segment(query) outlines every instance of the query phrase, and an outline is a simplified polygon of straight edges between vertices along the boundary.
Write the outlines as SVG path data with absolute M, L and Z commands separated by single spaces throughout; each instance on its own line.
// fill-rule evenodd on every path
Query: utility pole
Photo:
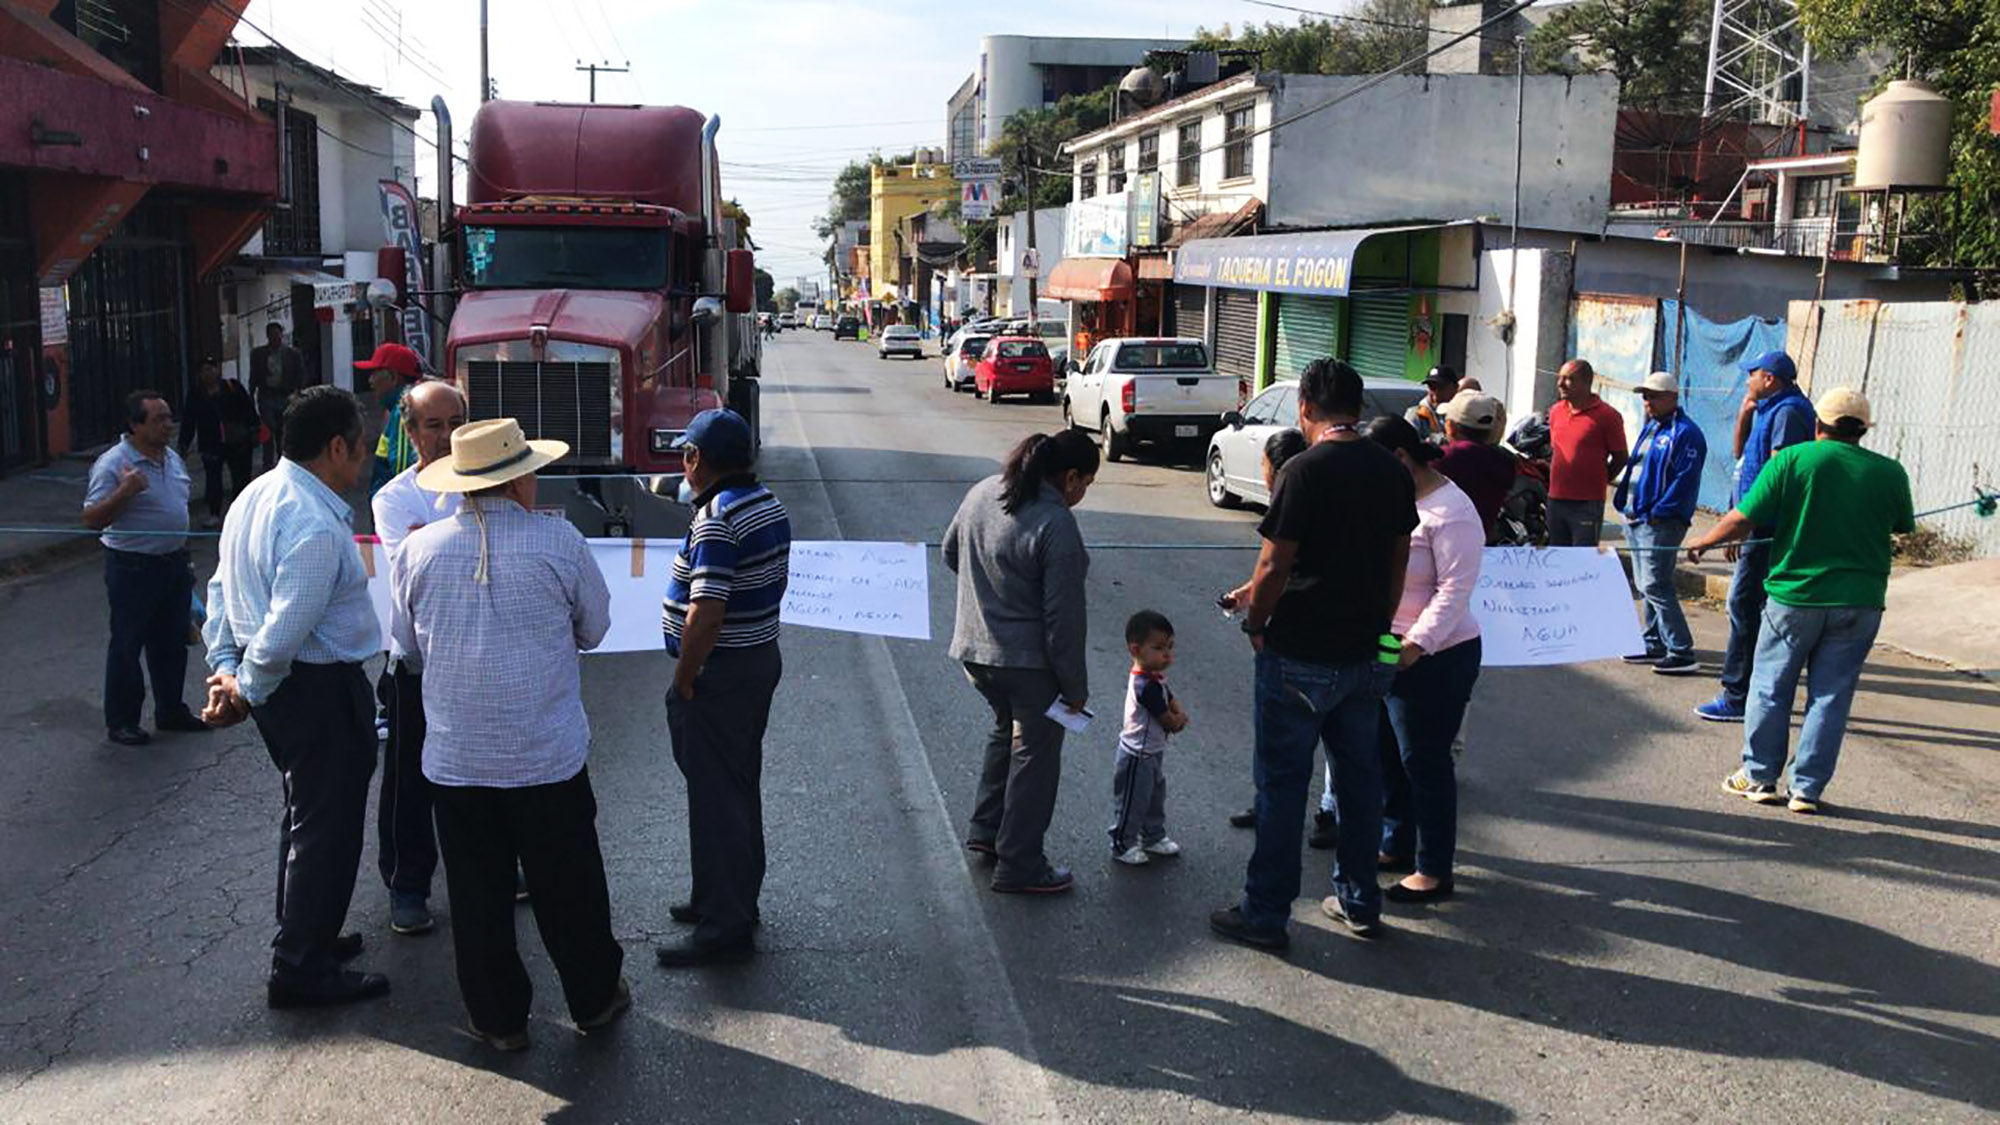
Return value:
M 579 72 L 589 72 L 589 102 L 596 103 L 596 80 L 598 72 L 611 73 L 629 73 L 629 59 L 626 67 L 612 67 L 607 64 L 582 64 L 579 59 L 579 64 L 574 68 Z
M 481 0 L 479 10 L 480 91 L 482 104 L 492 99 L 492 87 L 489 68 L 488 33 L 488 0 Z
M 1036 232 L 1035 164 L 1039 156 L 1039 137 L 1035 131 L 1029 129 L 1027 138 L 1028 144 L 1028 157 L 1024 164 L 1024 177 L 1027 201 L 1026 244 L 1029 251 L 1037 251 Z M 1039 256 L 1037 252 L 1037 270 L 1028 276 L 1029 318 L 1032 327 L 1039 323 Z

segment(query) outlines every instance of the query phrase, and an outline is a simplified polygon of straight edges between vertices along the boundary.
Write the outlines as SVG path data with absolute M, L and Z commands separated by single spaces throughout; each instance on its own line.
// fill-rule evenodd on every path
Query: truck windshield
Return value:
M 509 289 L 562 288 L 635 290 L 665 288 L 668 282 L 668 238 L 665 230 L 640 228 L 568 227 L 507 227 L 465 227 L 464 232 L 465 275 L 472 288 Z

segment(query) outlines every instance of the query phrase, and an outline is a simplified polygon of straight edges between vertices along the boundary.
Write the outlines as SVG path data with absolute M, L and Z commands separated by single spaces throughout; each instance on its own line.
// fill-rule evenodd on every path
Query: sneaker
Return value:
M 1039 876 L 1026 880 L 1008 880 L 994 879 L 990 885 L 995 893 L 1011 894 L 1049 895 L 1066 893 L 1073 889 L 1074 880 L 1069 868 L 1052 865 Z
M 1739 723 L 1744 721 L 1745 711 L 1742 702 L 1731 700 L 1725 692 L 1707 703 L 1696 706 L 1693 710 L 1697 716 L 1707 721 L 1725 723 Z
M 435 923 L 425 896 L 409 892 L 391 892 L 391 917 L 390 926 L 393 932 L 406 936 L 426 933 L 434 928 Z
M 1338 825 L 1333 813 L 1322 810 L 1313 814 L 1313 828 L 1307 839 L 1307 846 L 1316 850 L 1329 850 L 1335 848 L 1338 842 Z
M 1787 806 L 1790 812 L 1805 814 L 1814 814 L 1820 811 L 1820 803 L 1817 799 L 1809 798 L 1794 793 L 1790 797 Z
M 1244 918 L 1238 906 L 1212 912 L 1209 920 L 1212 931 L 1226 939 L 1257 948 L 1275 951 L 1284 951 L 1289 946 L 1289 935 L 1285 929 L 1263 930 L 1252 927 Z
M 1668 676 L 1681 676 L 1698 674 L 1701 670 L 1700 664 L 1689 655 L 1667 655 L 1653 664 L 1653 674 Z
M 1141 866 L 1150 863 L 1150 857 L 1145 849 L 1135 845 L 1119 852 L 1115 852 L 1113 857 L 1116 862 L 1130 866 Z
M 1344 925 L 1353 936 L 1364 939 L 1374 939 L 1380 936 L 1382 929 L 1379 919 L 1361 919 L 1349 914 L 1344 905 L 1337 896 L 1328 896 L 1321 902 L 1322 912 L 1331 919 Z
M 1231 827 L 1245 829 L 1254 828 L 1258 822 L 1254 807 L 1229 815 L 1228 822 Z
M 632 998 L 628 979 L 621 976 L 618 982 L 614 996 L 605 1009 L 597 1015 L 577 1022 L 578 1030 L 586 1033 L 604 1028 L 615 1022 L 631 1007 Z
M 530 1046 L 530 1040 L 525 1029 L 514 1033 L 503 1035 L 487 1033 L 468 1021 L 465 1026 L 466 1032 L 490 1048 L 501 1052 L 517 1052 L 525 1050 Z
M 1740 769 L 1724 779 L 1722 783 L 1723 790 L 1727 793 L 1745 798 L 1755 803 L 1766 805 L 1780 803 L 1783 799 L 1778 793 L 1775 785 L 1770 783 L 1759 783 L 1752 781 L 1744 771 Z
M 1649 651 L 1641 654 L 1626 655 L 1621 658 L 1623 662 L 1629 665 L 1652 665 L 1664 659 L 1667 654 L 1663 651 Z
M 1144 845 L 1144 851 L 1151 855 L 1165 857 L 1178 857 L 1181 853 L 1181 847 L 1170 838 L 1164 837 L 1158 841 Z

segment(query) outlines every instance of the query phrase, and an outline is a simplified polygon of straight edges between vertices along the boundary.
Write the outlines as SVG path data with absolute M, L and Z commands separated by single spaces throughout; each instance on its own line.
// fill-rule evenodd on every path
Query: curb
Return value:
M 1677 591 L 1684 598 L 1704 599 L 1721 602 L 1727 600 L 1731 579 L 1729 575 L 1712 574 L 1684 565 L 1676 565 L 1674 580 Z
M 44 575 L 100 551 L 100 541 L 96 535 L 60 539 L 45 546 L 38 546 L 0 559 L 0 582 L 9 582 Z

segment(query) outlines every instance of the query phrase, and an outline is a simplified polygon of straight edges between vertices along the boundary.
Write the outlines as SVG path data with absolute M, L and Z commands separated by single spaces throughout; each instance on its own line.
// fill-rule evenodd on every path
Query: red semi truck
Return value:
M 687 514 L 650 487 L 677 477 L 683 465 L 669 445 L 701 410 L 727 405 L 759 426 L 759 336 L 755 328 L 753 256 L 722 211 L 716 143 L 720 121 L 687 108 L 493 101 L 482 106 L 471 124 L 466 199 L 447 234 L 456 296 L 445 344 L 445 368 L 468 399 L 470 419 L 515 417 L 530 437 L 562 439 L 572 453 L 542 473 L 541 504 L 562 509 L 588 536 L 672 535 L 685 527 Z M 440 117 L 440 152 L 451 152 L 449 118 Z

